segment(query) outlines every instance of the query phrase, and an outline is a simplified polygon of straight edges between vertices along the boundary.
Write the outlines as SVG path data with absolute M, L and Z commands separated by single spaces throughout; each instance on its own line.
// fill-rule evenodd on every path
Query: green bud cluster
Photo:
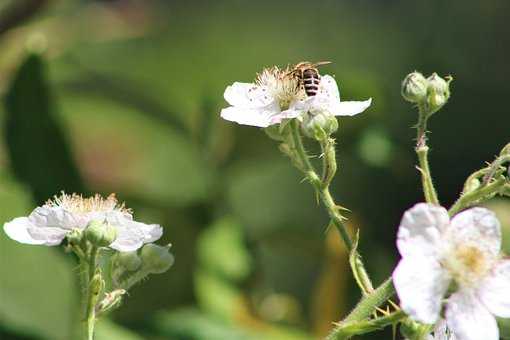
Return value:
M 449 76 L 444 78 L 440 77 L 436 72 L 426 78 L 419 72 L 415 71 L 407 75 L 402 82 L 401 93 L 404 99 L 410 102 L 415 103 L 422 107 L 428 115 L 438 111 L 441 107 L 445 105 L 450 96 L 450 92 L 449 85 L 453 78 Z

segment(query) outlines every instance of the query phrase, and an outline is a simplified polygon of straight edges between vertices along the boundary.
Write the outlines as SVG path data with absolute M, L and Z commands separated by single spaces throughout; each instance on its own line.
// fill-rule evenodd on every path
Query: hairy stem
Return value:
M 431 173 L 428 160 L 428 154 L 429 148 L 427 145 L 427 140 L 426 136 L 427 128 L 427 115 L 424 111 L 420 106 L 419 119 L 417 126 L 417 142 L 415 150 L 417 154 L 419 163 L 419 168 L 421 176 L 422 185 L 426 202 L 432 204 L 439 205 L 437 193 L 433 184 Z
M 479 203 L 484 200 L 491 198 L 499 192 L 505 185 L 507 181 L 504 177 L 500 177 L 493 182 L 476 190 L 467 193 L 461 196 L 454 204 L 449 210 L 449 215 L 452 216 L 461 211 L 475 204 Z
M 342 333 L 346 325 L 352 325 L 367 321 L 367 320 L 377 308 L 394 295 L 395 291 L 391 278 L 390 277 L 372 292 L 364 297 L 344 320 L 338 324 L 328 336 L 328 340 L 338 339 Z M 359 334 L 357 333 L 353 333 L 350 335 Z

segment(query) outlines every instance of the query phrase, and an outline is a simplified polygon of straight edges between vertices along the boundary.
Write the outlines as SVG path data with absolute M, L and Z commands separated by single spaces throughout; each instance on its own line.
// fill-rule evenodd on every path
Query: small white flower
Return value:
M 447 299 L 445 316 L 448 327 L 458 340 L 498 340 L 499 336 L 495 316 L 510 317 L 510 260 L 499 259 L 501 236 L 499 221 L 491 211 L 483 208 L 473 208 L 460 213 L 450 220 L 447 212 L 444 208 L 424 203 L 419 203 L 405 213 L 399 227 L 397 245 L 402 258 L 393 274 L 393 281 L 403 309 L 409 316 L 417 321 L 429 324 L 435 323 L 440 315 L 443 297 L 453 281 L 455 292 Z
M 117 237 L 110 247 L 119 251 L 133 251 L 139 248 L 145 243 L 153 242 L 162 236 L 162 227 L 155 224 L 150 225 L 139 222 L 133 220 L 132 212 L 117 201 L 114 194 L 109 195 L 106 199 L 97 194 L 88 198 L 75 194 L 69 195 L 62 192 L 62 195 L 46 202 L 42 207 L 38 207 L 27 217 L 18 217 L 4 224 L 4 231 L 10 238 L 22 243 L 29 244 L 52 246 L 60 244 L 65 237 L 74 229 L 84 230 L 91 221 L 105 221 L 117 229 Z
M 261 127 L 267 127 L 271 125 L 280 123 L 284 119 L 288 119 L 301 117 L 305 113 L 327 112 L 336 116 L 350 116 L 362 112 L 371 105 L 371 99 L 360 102 L 340 102 L 340 97 L 337 85 L 333 77 L 326 75 L 322 76 L 317 96 L 307 97 L 297 78 L 292 76 L 290 68 L 282 69 L 275 67 L 265 70 L 257 76 L 255 83 L 244 83 L 236 82 L 226 88 L 224 95 L 225 99 L 231 106 L 221 111 L 221 117 L 227 120 L 236 122 L 240 124 Z

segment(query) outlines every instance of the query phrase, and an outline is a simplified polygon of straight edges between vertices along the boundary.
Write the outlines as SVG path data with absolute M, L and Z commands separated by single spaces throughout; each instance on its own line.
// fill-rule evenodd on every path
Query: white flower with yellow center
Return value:
M 400 300 L 402 309 L 414 320 L 432 325 L 438 321 L 442 307 L 442 300 L 449 287 L 455 287 L 454 293 L 446 300 L 445 320 L 457 340 L 498 340 L 499 336 L 495 316 L 510 317 L 510 260 L 500 259 L 501 235 L 499 222 L 492 212 L 483 208 L 473 208 L 460 213 L 450 220 L 447 212 L 444 208 L 424 203 L 419 203 L 405 213 L 399 227 L 397 242 L 397 246 L 402 258 L 393 274 L 394 285 Z
M 69 195 L 62 192 L 62 195 L 48 201 L 45 205 L 38 207 L 27 217 L 18 217 L 4 224 L 4 230 L 11 239 L 27 244 L 52 246 L 60 244 L 65 237 L 75 229 L 84 230 L 93 221 L 107 223 L 116 229 L 116 239 L 108 246 L 119 251 L 134 251 L 146 243 L 152 242 L 162 237 L 162 227 L 155 224 L 150 225 L 139 222 L 133 220 L 132 212 L 117 201 L 114 194 L 104 198 L 98 194 L 88 198 L 75 194 Z
M 290 68 L 282 69 L 273 67 L 264 70 L 257 77 L 255 83 L 244 83 L 236 82 L 225 89 L 224 98 L 231 106 L 221 110 L 221 117 L 227 120 L 236 122 L 240 124 L 261 127 L 266 127 L 279 123 L 284 119 L 300 118 L 307 112 L 314 114 L 320 112 L 325 112 L 335 116 L 350 116 L 361 112 L 370 106 L 372 100 L 360 101 L 341 102 L 338 88 L 335 79 L 328 75 L 322 75 L 317 95 L 308 98 L 304 91 L 299 85 L 299 80 L 292 73 Z

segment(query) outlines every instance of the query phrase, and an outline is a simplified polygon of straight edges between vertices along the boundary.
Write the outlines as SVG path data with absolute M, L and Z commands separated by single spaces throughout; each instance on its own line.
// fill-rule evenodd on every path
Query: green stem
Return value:
M 297 121 L 293 121 L 291 129 L 291 135 L 295 153 L 298 159 L 296 163 L 304 165 L 302 170 L 317 191 L 322 202 L 327 211 L 332 223 L 337 229 L 345 245 L 349 252 L 353 252 L 353 242 L 343 222 L 343 218 L 339 211 L 340 207 L 335 202 L 329 190 L 329 185 L 337 169 L 334 145 L 334 141 L 331 139 L 321 142 L 321 146 L 323 149 L 324 165 L 327 169 L 323 169 L 323 181 L 320 180 L 315 169 L 311 163 L 303 144 Z M 358 267 L 357 269 L 363 279 L 361 290 L 364 292 L 369 292 L 373 290 L 373 286 L 370 280 L 367 272 L 360 258 L 357 262 Z
M 98 248 L 92 245 L 90 252 L 87 263 L 86 261 L 87 271 L 86 292 L 84 301 L 85 305 L 85 322 L 86 326 L 84 339 L 89 340 L 93 340 L 94 336 L 94 329 L 96 320 L 95 315 L 95 306 L 97 302 L 99 292 L 95 291 L 96 287 L 92 284 L 94 276 L 96 271 L 98 252 Z
M 456 214 L 462 210 L 467 208 L 481 201 L 492 197 L 500 191 L 504 187 L 506 183 L 506 179 L 503 177 L 501 177 L 489 184 L 471 192 L 466 193 L 459 198 L 449 210 L 449 215 L 452 216 Z
M 406 315 L 402 310 L 398 310 L 385 316 L 373 319 L 360 321 L 359 322 L 343 323 L 339 325 L 336 334 L 331 334 L 326 338 L 329 340 L 343 340 L 348 339 L 355 335 L 363 334 L 375 331 L 382 329 L 387 326 L 394 324 L 404 319 Z
M 344 320 L 335 327 L 332 332 L 328 335 L 327 339 L 336 339 L 342 332 L 344 326 L 364 321 L 371 316 L 376 309 L 394 295 L 395 291 L 391 278 L 389 278 L 372 292 L 364 297 Z
M 426 130 L 427 132 L 427 121 L 428 115 L 423 111 L 425 110 L 420 106 L 419 119 L 417 126 L 417 142 L 415 150 L 417 154 L 419 163 L 419 168 L 421 175 L 422 185 L 426 202 L 437 205 L 439 204 L 437 193 L 433 184 L 431 173 L 428 160 L 428 154 L 429 148 L 427 145 Z

